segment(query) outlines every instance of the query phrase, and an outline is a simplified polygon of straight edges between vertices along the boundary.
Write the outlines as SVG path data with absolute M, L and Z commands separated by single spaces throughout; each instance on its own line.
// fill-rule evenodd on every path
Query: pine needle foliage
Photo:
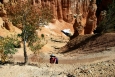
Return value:
M 108 7 L 107 14 L 106 16 L 98 26 L 97 28 L 102 32 L 100 33 L 104 33 L 111 32 L 115 31 L 115 10 L 114 12 L 115 8 L 115 0 L 113 0 L 112 5 L 111 3 Z

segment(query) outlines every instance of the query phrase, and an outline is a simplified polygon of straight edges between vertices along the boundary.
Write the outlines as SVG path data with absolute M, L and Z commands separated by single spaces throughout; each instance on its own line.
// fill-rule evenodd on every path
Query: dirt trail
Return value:
M 97 53 L 83 54 L 79 54 L 75 53 L 74 55 L 67 55 L 69 56 L 65 55 L 66 56 L 63 55 L 55 54 L 59 59 L 59 64 L 84 64 L 84 63 L 88 64 L 100 62 L 102 61 L 111 60 L 115 59 L 115 47 L 111 47 L 110 50 L 104 51 Z M 47 62 L 49 62 L 49 60 L 44 61 Z
M 0 65 L 0 77 L 114 77 L 115 75 L 115 47 L 107 48 L 107 50 L 101 52 L 95 53 L 79 54 L 81 53 L 68 53 L 60 54 L 56 52 L 58 52 L 60 47 L 64 46 L 67 42 L 64 41 L 66 40 L 60 41 L 57 42 L 57 37 L 56 39 L 54 39 L 56 42 L 52 41 L 49 41 L 50 44 L 47 44 L 42 50 L 41 49 L 42 53 L 38 56 L 33 55 L 31 51 L 27 48 L 29 59 L 30 64 L 28 65 L 23 66 L 15 65 Z M 52 54 L 52 53 L 58 57 L 59 59 L 59 64 L 53 65 L 49 63 L 49 55 Z M 21 48 L 18 53 L 15 54 L 14 57 L 15 62 L 18 61 L 22 62 L 23 60 L 23 48 Z M 39 62 L 39 56 L 44 59 L 41 61 L 43 62 Z M 66 41 L 68 40 L 67 38 Z
M 49 60 L 50 56 L 48 55 L 52 54 L 56 55 L 59 59 L 59 63 L 62 64 L 68 64 L 79 63 L 77 64 L 82 63 L 93 63 L 102 61 L 114 59 L 115 53 L 115 47 L 106 48 L 106 49 L 107 50 L 103 51 L 96 53 L 97 52 L 93 53 L 88 53 L 82 54 L 74 52 L 74 51 L 62 54 L 58 53 L 57 53 L 60 49 L 62 47 L 69 41 L 69 38 L 64 38 L 60 36 L 55 36 L 51 35 L 53 36 L 47 37 L 46 41 L 47 40 L 48 42 L 41 50 L 42 53 L 38 56 L 33 55 L 31 51 L 27 48 L 27 52 L 29 57 L 29 61 L 31 62 L 35 62 L 40 60 L 37 60 L 39 56 L 40 57 L 44 59 L 43 63 L 44 62 L 45 63 L 49 63 Z M 15 57 L 14 55 L 15 61 L 23 61 L 23 48 L 20 48 L 18 53 L 16 53 Z

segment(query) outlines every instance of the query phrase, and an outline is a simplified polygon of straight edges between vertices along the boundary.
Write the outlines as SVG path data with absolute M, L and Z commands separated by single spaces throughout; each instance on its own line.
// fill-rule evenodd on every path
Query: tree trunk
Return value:
M 26 13 L 24 13 L 23 18 L 23 35 L 24 33 L 23 38 L 23 44 L 24 50 L 23 48 L 24 52 L 24 64 L 27 64 L 28 62 L 28 58 L 26 50 L 26 32 L 25 25 L 26 17 Z
M 23 25 L 24 29 L 23 27 L 23 45 L 24 57 L 24 64 L 27 64 L 28 62 L 28 58 L 26 50 L 26 34 L 25 25 Z
M 23 43 L 24 47 L 24 64 L 27 64 L 28 62 L 28 58 L 26 50 L 26 41 L 25 40 L 23 41 L 24 45 Z M 25 37 L 25 36 L 24 35 L 24 37 Z

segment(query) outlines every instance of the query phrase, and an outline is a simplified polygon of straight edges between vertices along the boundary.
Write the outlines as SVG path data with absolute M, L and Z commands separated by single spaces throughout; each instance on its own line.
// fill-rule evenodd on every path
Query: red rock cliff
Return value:
M 52 10 L 54 17 L 54 19 L 63 20 L 66 22 L 71 23 L 69 22 L 73 22 L 74 33 L 73 37 L 80 35 L 88 34 L 92 34 L 93 32 L 96 28 L 97 24 L 97 20 L 96 13 L 97 9 L 96 0 L 32 0 L 32 4 L 35 5 L 37 5 L 41 7 L 48 7 Z M 102 1 L 99 7 L 98 8 L 99 12 L 101 11 L 103 7 L 107 7 L 108 3 L 112 0 L 102 0 Z M 6 2 L 9 0 L 4 0 L 1 2 Z M 12 0 L 10 1 L 14 2 L 17 0 Z M 98 20 L 99 22 L 99 18 L 98 16 Z
M 94 29 L 96 28 L 96 21 L 97 23 L 96 12 L 97 8 L 96 4 L 96 0 L 91 0 L 93 1 L 87 0 L 41 0 L 41 1 L 39 0 L 39 3 L 40 1 L 42 7 L 50 7 L 48 8 L 52 9 L 53 13 L 55 19 L 62 20 L 67 21 L 65 22 L 70 22 L 74 21 L 73 27 L 74 29 L 74 34 L 73 36 L 88 34 L 92 34 Z M 76 17 L 74 20 L 74 16 Z M 33 3 L 35 3 L 34 1 Z

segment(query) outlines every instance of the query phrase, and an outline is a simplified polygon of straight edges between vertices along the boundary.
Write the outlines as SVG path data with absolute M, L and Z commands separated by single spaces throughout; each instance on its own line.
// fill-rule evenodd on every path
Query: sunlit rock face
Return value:
M 32 0 L 32 4 L 38 6 L 45 8 L 47 7 L 48 8 L 52 11 L 54 19 L 58 19 L 60 22 L 60 20 L 64 20 L 64 21 L 69 23 L 73 22 L 74 33 L 75 37 L 77 35 L 92 34 L 93 30 L 95 29 L 97 20 L 95 14 L 97 9 L 96 2 L 95 0 L 89 1 L 91 0 Z M 11 1 L 15 3 L 15 0 L 11 0 Z
M 93 34 L 93 32 L 96 28 L 97 22 L 96 11 L 97 9 L 96 0 L 90 0 L 92 1 L 88 0 L 80 0 L 76 1 L 74 0 L 76 5 L 74 6 L 76 9 L 76 11 L 74 11 L 75 19 L 73 27 L 74 29 L 74 35 L 71 37 L 73 38 L 79 35 L 89 34 Z
M 71 18 L 72 14 L 70 8 L 71 4 L 71 0 L 41 0 L 41 3 L 42 7 L 48 7 L 52 10 L 54 17 L 55 18 L 60 20 L 64 20 L 64 21 L 68 22 L 72 21 L 72 16 Z
M 88 13 L 86 23 L 85 30 L 84 34 L 93 34 L 93 31 L 96 29 L 97 23 L 96 11 L 97 9 L 96 0 L 92 0 L 90 3 L 90 4 L 88 8 Z
M 111 3 L 112 0 L 32 0 L 32 4 L 36 6 L 38 6 L 42 8 L 46 8 L 46 7 L 48 8 L 52 11 L 54 20 L 53 22 L 55 22 L 55 20 L 64 21 L 68 23 L 72 23 L 73 25 L 74 33 L 72 37 L 72 38 L 77 36 L 80 35 L 89 34 L 93 34 L 93 32 L 96 28 L 100 21 L 104 18 L 104 14 L 107 12 L 102 10 L 106 10 L 108 4 Z M 15 0 L 10 0 L 10 1 L 15 3 L 17 1 Z M 6 2 L 9 0 L 4 0 L 1 2 Z M 98 5 L 98 9 L 97 7 Z

